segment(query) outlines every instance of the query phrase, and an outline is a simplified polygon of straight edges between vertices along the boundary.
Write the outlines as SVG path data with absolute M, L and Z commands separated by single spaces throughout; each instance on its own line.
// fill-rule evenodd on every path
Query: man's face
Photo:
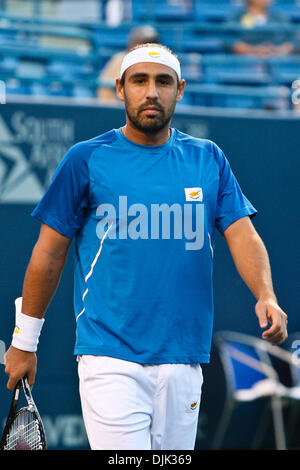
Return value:
M 123 88 L 117 79 L 117 93 L 120 99 L 124 101 L 126 110 L 127 116 L 133 126 L 143 132 L 149 134 L 158 132 L 169 125 L 175 109 L 176 103 L 182 99 L 184 87 L 184 80 L 181 81 L 178 88 L 178 81 L 176 73 L 171 68 L 161 64 L 147 63 L 139 63 L 128 68 L 125 73 L 125 80 Z

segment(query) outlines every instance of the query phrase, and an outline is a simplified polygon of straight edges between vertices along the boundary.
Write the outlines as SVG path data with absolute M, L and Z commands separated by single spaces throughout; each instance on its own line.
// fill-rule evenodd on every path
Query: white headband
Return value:
M 147 46 L 138 48 L 128 53 L 124 58 L 122 62 L 120 73 L 121 78 L 125 71 L 131 66 L 138 63 L 145 62 L 157 63 L 165 65 L 171 68 L 175 71 L 177 75 L 179 80 L 181 79 L 181 73 L 180 64 L 177 58 L 167 50 L 157 46 Z

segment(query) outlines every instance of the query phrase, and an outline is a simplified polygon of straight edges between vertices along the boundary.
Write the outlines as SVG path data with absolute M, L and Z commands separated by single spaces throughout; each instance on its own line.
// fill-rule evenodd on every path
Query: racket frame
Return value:
M 0 445 L 0 450 L 4 450 L 5 444 L 6 446 L 8 432 L 16 416 L 16 411 L 19 399 L 20 391 L 20 389 L 22 385 L 21 381 L 19 381 L 14 390 L 10 408 L 6 422 L 2 435 Z
M 46 450 L 47 448 L 45 432 L 43 424 L 37 408 L 33 399 L 30 387 L 26 376 L 19 381 L 14 390 L 10 408 L 7 420 L 3 431 L 1 440 L 0 445 L 0 451 L 5 450 L 5 446 L 7 445 L 8 434 L 10 429 L 13 422 L 17 417 L 20 414 L 25 410 L 32 414 L 38 428 L 38 432 L 40 437 L 41 445 L 41 450 Z M 28 404 L 29 405 L 24 407 L 17 411 L 16 412 L 19 399 L 20 393 L 22 387 Z

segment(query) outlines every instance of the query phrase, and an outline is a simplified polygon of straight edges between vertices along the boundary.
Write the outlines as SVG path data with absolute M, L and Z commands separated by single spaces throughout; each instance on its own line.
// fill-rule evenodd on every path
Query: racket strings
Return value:
M 30 445 L 30 442 L 33 442 L 36 437 L 35 426 L 36 426 L 34 422 L 31 422 L 25 427 L 18 430 L 12 434 L 9 435 L 6 448 L 9 449 L 13 449 L 18 444 Z
M 6 445 L 4 450 L 38 450 L 41 445 L 41 438 L 38 425 L 33 414 L 25 409 L 19 413 L 12 425 L 8 436 Z

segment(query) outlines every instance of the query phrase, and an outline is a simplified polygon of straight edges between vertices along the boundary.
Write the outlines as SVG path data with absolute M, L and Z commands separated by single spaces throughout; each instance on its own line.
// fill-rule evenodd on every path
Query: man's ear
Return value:
M 116 78 L 116 93 L 118 98 L 123 101 L 125 100 L 124 97 L 124 89 L 122 85 L 121 86 L 121 81 L 119 77 L 117 80 Z
M 180 80 L 179 89 L 178 87 L 176 102 L 180 102 L 182 100 L 184 93 L 185 85 L 186 83 L 184 79 L 182 79 Z

